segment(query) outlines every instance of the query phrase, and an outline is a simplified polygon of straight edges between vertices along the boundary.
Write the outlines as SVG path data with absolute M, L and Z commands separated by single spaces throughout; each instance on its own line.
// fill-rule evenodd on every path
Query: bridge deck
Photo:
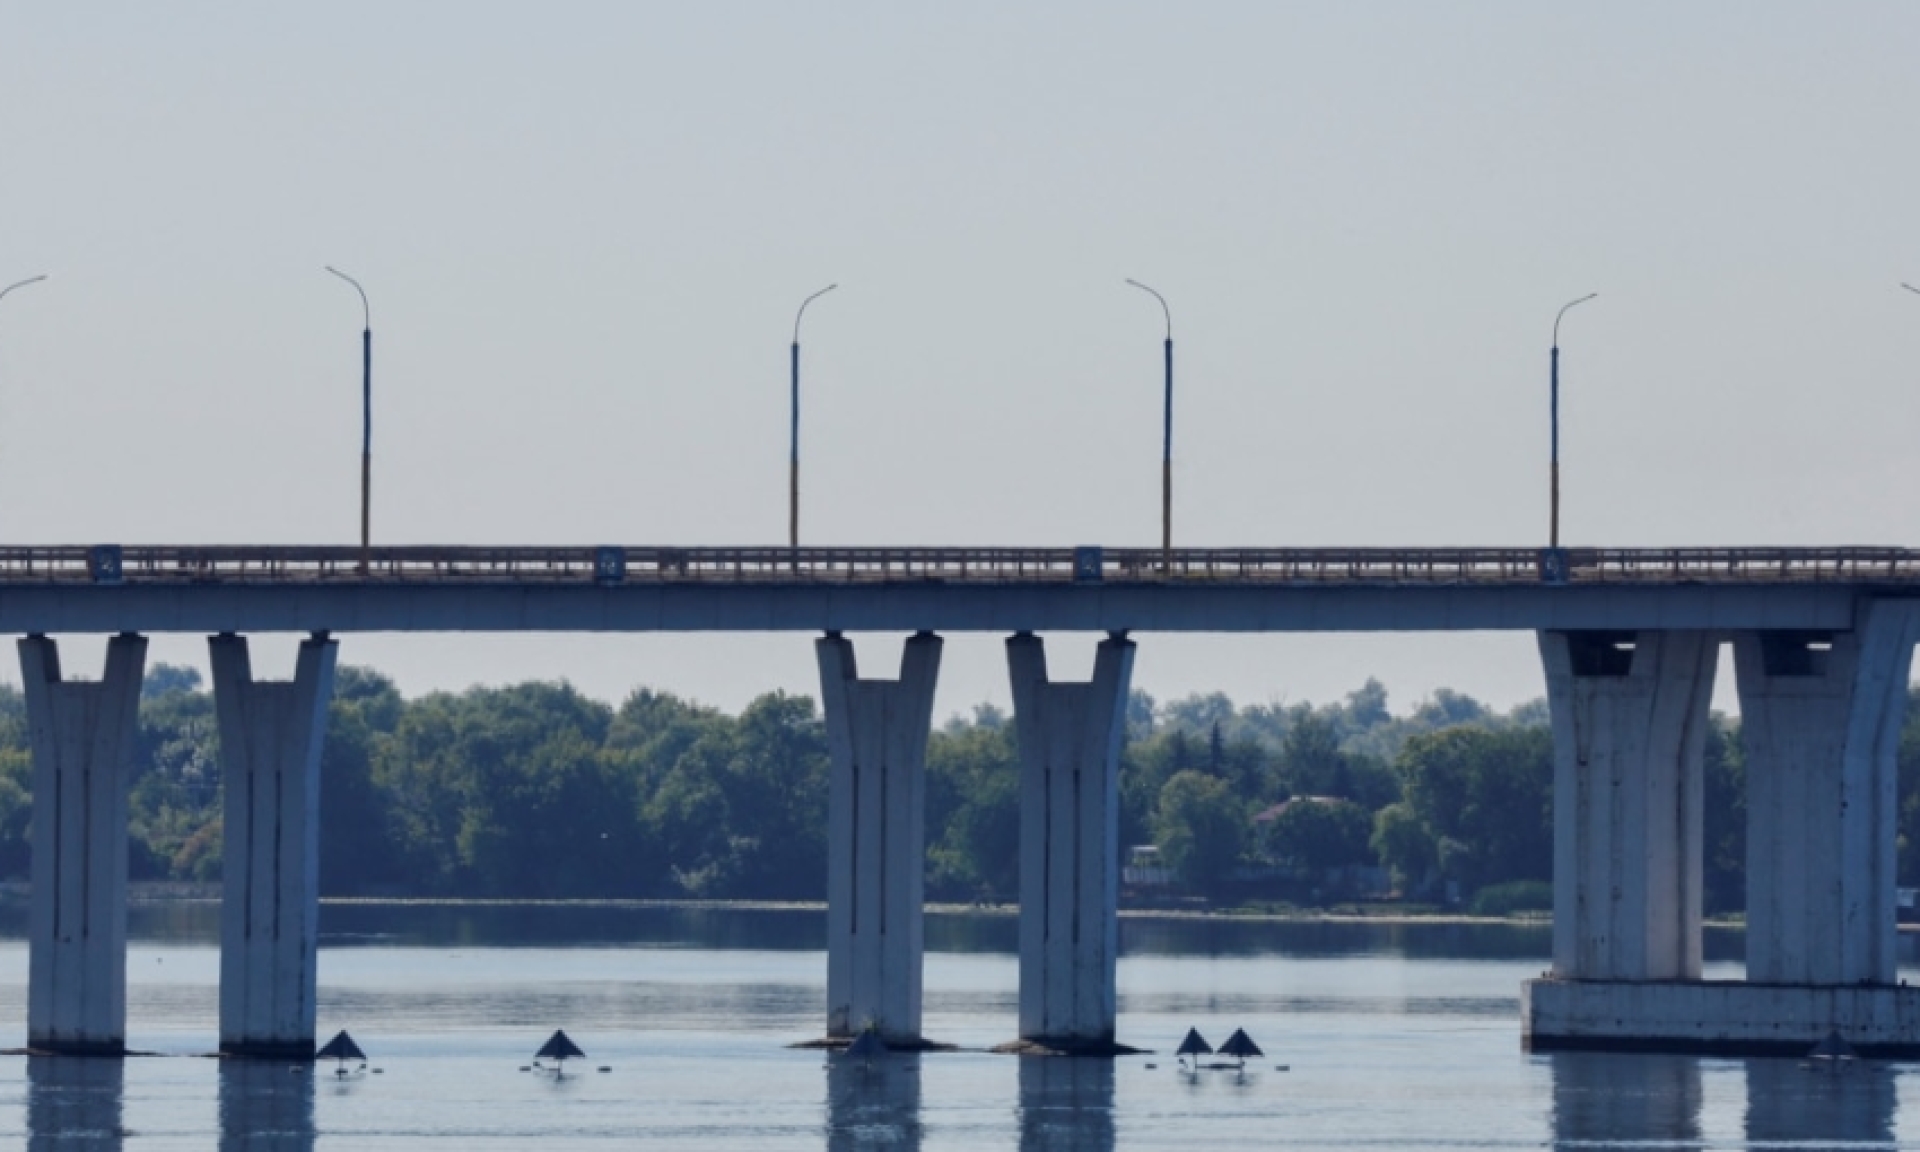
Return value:
M 0 585 L 95 584 L 502 584 L 506 585 L 656 583 L 845 585 L 932 582 L 995 585 L 1075 583 L 1308 585 L 1567 584 L 1920 584 L 1920 551 L 1887 547 L 1788 548 L 1563 549 L 1557 557 L 1545 550 L 1508 548 L 1193 548 L 938 548 L 384 547 L 367 550 L 332 546 L 0 547 Z
M 1683 628 L 1845 630 L 1852 627 L 1861 596 L 1920 595 L 1920 553 L 1895 548 L 1566 550 L 1486 549 L 1129 549 L 592 548 L 352 547 L 97 547 L 0 549 L 0 633 L 223 632 L 689 632 L 866 631 L 1292 632 Z

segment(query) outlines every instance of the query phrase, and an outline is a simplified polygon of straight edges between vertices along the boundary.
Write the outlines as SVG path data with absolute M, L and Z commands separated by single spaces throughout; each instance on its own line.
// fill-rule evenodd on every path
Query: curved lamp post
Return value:
M 1163 568 L 1171 575 L 1171 472 L 1170 463 L 1174 348 L 1171 332 L 1170 310 L 1164 298 L 1157 290 L 1128 277 L 1125 282 L 1152 295 L 1161 305 L 1166 325 L 1164 356 L 1162 507 L 1162 534 Z
M 11 284 L 0 290 L 0 300 L 16 289 L 46 280 L 48 276 L 41 274 Z
M 800 400 L 800 324 L 805 311 L 813 301 L 837 288 L 834 282 L 805 298 L 796 313 L 790 355 L 790 547 L 797 550 L 799 543 L 799 452 L 798 443 Z
M 1561 320 L 1569 309 L 1598 297 L 1596 293 L 1590 293 L 1563 306 L 1556 316 L 1550 359 L 1550 418 L 1551 430 L 1550 467 L 1550 548 L 1559 548 L 1559 462 L 1558 458 L 1559 424 L 1558 412 L 1559 366 L 1558 332 Z
M 1920 288 L 1915 287 L 1914 285 L 1902 282 L 1902 287 L 1917 294 L 1920 294 Z M 1 296 L 5 293 L 0 293 Z
M 364 290 L 356 279 L 330 265 L 325 270 L 350 284 L 358 292 L 363 305 L 363 427 L 360 518 L 361 568 L 363 576 L 370 568 L 370 470 L 371 448 L 371 378 L 372 338 L 370 320 L 370 310 Z
M 0 298 L 4 298 L 8 294 L 19 288 L 46 280 L 47 276 L 43 274 L 34 276 L 14 283 L 0 290 Z

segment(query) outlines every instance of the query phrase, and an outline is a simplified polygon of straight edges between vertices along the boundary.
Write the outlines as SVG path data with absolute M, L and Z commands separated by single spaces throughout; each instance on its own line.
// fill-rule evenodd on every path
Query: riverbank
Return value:
M 1480 916 L 1430 905 L 1394 904 L 1344 904 L 1325 908 L 1265 905 L 1214 906 L 1198 900 L 1119 908 L 1121 919 L 1145 921 L 1216 921 L 1396 924 L 1457 924 L 1522 925 L 1551 923 L 1550 912 L 1525 912 L 1507 916 Z M 323 906 L 408 907 L 555 907 L 794 912 L 821 913 L 825 902 L 673 899 L 578 899 L 537 900 L 476 897 L 322 897 Z M 217 882 L 136 881 L 128 885 L 129 904 L 218 903 L 223 887 Z M 1016 918 L 1019 905 L 1010 903 L 933 903 L 925 905 L 929 915 Z M 0 882 L 0 904 L 26 905 L 32 886 L 24 881 Z M 1740 928 L 1739 920 L 1709 920 L 1709 928 Z

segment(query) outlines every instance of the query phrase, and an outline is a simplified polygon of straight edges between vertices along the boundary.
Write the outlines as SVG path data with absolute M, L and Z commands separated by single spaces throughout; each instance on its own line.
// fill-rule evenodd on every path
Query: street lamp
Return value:
M 16 289 L 46 280 L 46 275 L 37 275 L 9 285 L 0 291 L 0 299 L 4 299 L 4 297 Z
M 1161 305 L 1166 324 L 1166 333 L 1164 345 L 1163 450 L 1163 482 L 1162 532 L 1163 568 L 1171 575 L 1171 436 L 1174 347 L 1171 331 L 1170 310 L 1163 296 L 1157 290 L 1129 277 L 1125 282 L 1154 296 Z
M 1569 309 L 1597 297 L 1597 293 L 1590 293 L 1563 306 L 1556 316 L 1550 359 L 1550 412 L 1551 434 L 1550 469 L 1550 548 L 1559 548 L 1559 464 L 1558 453 L 1559 431 L 1559 359 L 1558 332 L 1561 319 Z
M 1920 288 L 1916 288 L 1914 285 L 1902 282 L 1902 287 L 1917 294 L 1920 294 Z M 0 295 L 4 295 L 4 293 L 0 293 Z
M 363 303 L 363 438 L 362 449 L 360 527 L 361 559 L 360 566 L 363 576 L 368 572 L 370 565 L 370 474 L 371 444 L 371 382 L 372 338 L 370 322 L 370 310 L 364 290 L 357 280 L 329 264 L 325 270 L 350 284 L 358 293 Z
M 0 300 L 16 289 L 48 279 L 46 275 L 37 275 L 32 277 L 16 282 L 0 290 Z
M 797 549 L 799 544 L 799 449 L 798 444 L 800 393 L 800 324 L 805 311 L 814 300 L 836 289 L 837 282 L 819 290 L 805 298 L 796 313 L 790 356 L 790 547 Z
M 4 299 L 6 295 L 19 288 L 46 280 L 47 278 L 44 274 L 34 276 L 11 284 L 0 290 L 0 299 Z

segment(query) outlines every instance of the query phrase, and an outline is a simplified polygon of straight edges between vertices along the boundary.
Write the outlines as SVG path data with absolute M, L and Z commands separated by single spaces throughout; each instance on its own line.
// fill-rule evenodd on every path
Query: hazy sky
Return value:
M 1536 545 L 1546 537 L 1547 345 L 1561 303 L 1597 291 L 1563 328 L 1564 535 L 1574 544 L 1912 544 L 1920 534 L 1920 298 L 1898 284 L 1920 281 L 1920 4 L 1543 3 L 377 4 L 322 5 L 0 3 L 0 282 L 50 274 L 0 303 L 0 540 L 28 543 L 352 543 L 358 530 L 359 300 L 321 267 L 336 263 L 366 284 L 376 333 L 374 537 L 377 543 L 771 544 L 786 533 L 787 343 L 799 299 L 838 280 L 806 317 L 802 540 L 818 544 L 1143 545 L 1158 542 L 1161 315 L 1127 275 L 1166 293 L 1176 331 L 1175 542 L 1196 545 Z M 818 691 L 809 641 L 787 637 L 344 637 L 342 659 L 389 670 L 407 691 L 561 676 L 608 700 L 644 683 L 733 708 L 766 688 Z M 1135 683 L 1163 697 L 1217 687 L 1244 701 L 1331 699 L 1377 673 L 1402 709 L 1442 684 L 1508 704 L 1543 691 L 1531 636 L 1143 637 Z M 1007 696 L 999 636 L 952 637 L 940 712 Z M 199 638 L 157 640 L 153 658 L 205 664 Z M 1092 637 L 1056 644 L 1059 672 L 1090 664 Z M 869 674 L 896 666 L 892 637 L 860 647 Z

